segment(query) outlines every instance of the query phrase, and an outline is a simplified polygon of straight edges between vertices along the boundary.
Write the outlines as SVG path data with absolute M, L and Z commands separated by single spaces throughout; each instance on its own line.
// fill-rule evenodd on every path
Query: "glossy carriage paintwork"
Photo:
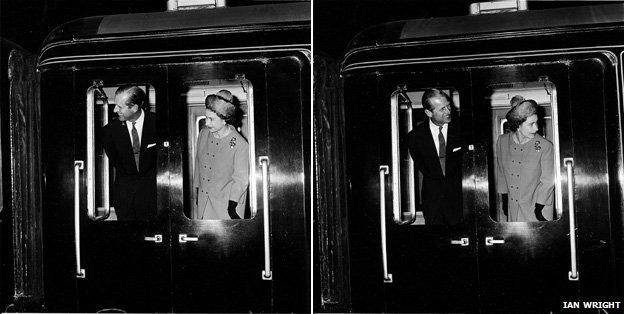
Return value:
M 462 69 L 442 71 L 402 68 L 383 75 L 363 74 L 356 79 L 350 75 L 345 76 L 346 106 L 347 171 L 353 191 L 348 206 L 360 208 L 355 214 L 351 210 L 349 220 L 353 307 L 355 311 L 378 311 L 382 309 L 391 312 L 475 310 L 477 305 L 476 274 L 476 245 L 465 247 L 450 245 L 450 239 L 468 237 L 471 243 L 475 243 L 474 226 L 474 214 L 471 210 L 470 192 L 464 195 L 464 217 L 461 223 L 453 227 L 396 225 L 391 210 L 386 210 L 389 271 L 393 274 L 393 282 L 382 284 L 378 254 L 379 240 L 378 200 L 376 191 L 379 187 L 376 179 L 378 166 L 391 164 L 390 123 L 390 97 L 399 85 L 407 85 L 408 91 L 428 86 L 442 86 L 457 88 L 463 104 L 467 107 L 461 117 L 461 127 L 470 129 L 471 121 L 469 102 L 471 95 L 468 72 Z M 392 189 L 389 177 L 386 181 L 386 208 L 392 208 Z M 466 152 L 464 159 L 464 172 L 469 183 L 471 165 L 470 154 Z M 460 142 L 470 143 L 471 133 L 465 132 Z M 369 93 L 348 93 L 359 88 L 366 88 Z M 370 287 L 375 287 L 380 291 L 370 291 Z M 372 297 L 383 293 L 383 298 Z M 464 185 L 469 191 L 475 188 Z M 350 108 L 349 103 L 359 104 Z M 405 141 L 399 141 L 401 145 L 405 145 Z
M 199 241 L 192 243 L 172 243 L 174 250 L 173 258 L 175 283 L 174 300 L 179 310 L 193 312 L 200 311 L 206 307 L 204 298 L 209 295 L 212 301 L 209 306 L 211 311 L 305 311 L 307 307 L 306 285 L 309 268 L 306 264 L 306 225 L 301 212 L 292 209 L 304 208 L 306 193 L 300 184 L 305 172 L 304 150 L 301 144 L 307 142 L 303 120 L 305 107 L 302 102 L 306 95 L 302 87 L 309 72 L 305 55 L 290 56 L 266 55 L 267 59 L 256 59 L 244 60 L 238 63 L 217 65 L 208 63 L 191 65 L 172 66 L 169 73 L 170 81 L 192 82 L 204 77 L 219 75 L 231 77 L 244 73 L 245 77 L 253 86 L 256 156 L 256 183 L 258 211 L 252 220 L 230 221 L 205 221 L 189 220 L 184 213 L 188 208 L 182 202 L 174 201 L 172 207 L 176 209 L 174 215 L 173 234 L 187 234 L 199 237 Z M 258 160 L 260 156 L 269 156 L 270 184 L 271 262 L 274 279 L 270 281 L 262 280 L 264 261 L 262 231 L 263 233 L 262 179 Z M 186 150 L 173 150 L 171 171 L 178 176 L 182 176 L 181 152 Z M 172 184 L 173 200 L 183 199 L 184 190 L 182 185 Z M 177 142 L 186 142 L 183 130 L 176 130 Z M 195 276 L 207 279 L 211 284 L 183 279 Z M 186 115 L 172 113 L 172 121 L 181 121 Z M 233 304 L 232 296 L 240 300 Z
M 401 286 L 390 288 L 382 282 L 378 227 L 378 186 L 376 174 L 379 165 L 388 162 L 387 135 L 371 134 L 369 124 L 379 125 L 379 133 L 386 133 L 383 115 L 378 122 L 368 114 L 382 112 L 377 108 L 389 105 L 388 93 L 398 73 L 417 73 L 415 82 L 422 80 L 418 75 L 432 71 L 453 73 L 453 69 L 463 68 L 470 72 L 469 80 L 472 96 L 467 103 L 474 108 L 481 108 L 488 84 L 505 82 L 536 81 L 544 74 L 562 91 L 558 94 L 560 112 L 561 158 L 572 157 L 580 161 L 575 170 L 574 204 L 576 209 L 580 278 L 578 282 L 568 280 L 567 273 L 570 269 L 566 197 L 564 192 L 564 217 L 555 222 L 515 225 L 494 223 L 489 219 L 490 193 L 488 186 L 488 150 L 489 126 L 483 126 L 483 112 L 475 111 L 472 130 L 475 143 L 473 177 L 475 189 L 464 191 L 473 204 L 464 204 L 476 220 L 470 243 L 476 246 L 479 277 L 473 288 L 479 288 L 478 311 L 536 310 L 560 310 L 562 299 L 584 300 L 598 298 L 620 301 L 623 295 L 622 252 L 622 184 L 619 179 L 622 167 L 619 99 L 616 59 L 621 59 L 622 26 L 618 17 L 624 9 L 620 4 L 605 8 L 582 8 L 597 14 L 579 20 L 578 24 L 557 16 L 559 10 L 502 15 L 497 17 L 463 17 L 434 20 L 432 24 L 445 22 L 450 31 L 439 37 L 428 29 L 409 28 L 420 21 L 409 21 L 384 24 L 364 32 L 354 39 L 343 63 L 346 117 L 348 178 L 352 187 L 349 199 L 351 271 L 353 309 L 357 311 L 399 310 L 416 312 L 428 310 L 421 296 L 425 290 L 414 291 L 401 307 L 397 307 L 396 292 L 413 289 L 420 274 L 415 274 Z M 486 236 L 507 238 L 505 244 L 487 247 L 483 241 Z M 427 260 L 427 256 L 418 256 L 409 250 L 402 250 L 397 259 Z M 446 276 L 427 288 L 443 290 L 451 276 Z M 459 26 L 489 19 L 477 29 Z M 562 188 L 567 191 L 565 168 L 561 162 Z M 543 23 L 522 23 L 541 16 L 548 16 Z M 439 303 L 438 311 L 454 307 L 447 303 Z M 400 238 L 399 248 L 415 238 Z M 393 258 L 389 253 L 390 272 L 394 274 Z M 575 8 L 572 15 L 588 13 Z M 590 273 L 589 278 L 583 276 L 583 267 Z M 527 306 L 524 295 L 534 303 Z M 388 241 L 392 248 L 392 236 L 389 232 Z
M 84 104 L 86 89 L 93 79 L 98 78 L 112 85 L 127 81 L 152 83 L 155 88 L 159 143 L 158 196 L 158 218 L 148 222 L 94 222 L 82 217 L 83 263 L 87 273 L 85 279 L 75 279 L 73 272 L 73 242 L 61 235 L 73 218 L 64 211 L 50 210 L 46 217 L 46 280 L 54 286 L 45 291 L 49 309 L 59 311 L 93 311 L 105 308 L 120 308 L 131 311 L 193 311 L 197 312 L 228 311 L 305 311 L 309 308 L 308 245 L 305 226 L 310 198 L 307 183 L 309 137 L 307 123 L 310 98 L 304 87 L 309 86 L 309 21 L 304 17 L 310 5 L 273 6 L 273 13 L 262 23 L 251 23 L 242 28 L 236 26 L 244 16 L 229 21 L 220 27 L 192 30 L 176 30 L 168 35 L 163 24 L 139 34 L 133 33 L 131 27 L 114 34 L 97 33 L 98 18 L 73 22 L 59 29 L 57 34 L 74 32 L 74 40 L 68 41 L 51 34 L 40 58 L 45 88 L 43 95 L 51 98 L 46 104 L 44 152 L 55 186 L 47 186 L 46 197 L 53 208 L 68 206 L 73 197 L 73 185 L 66 165 L 84 154 L 84 111 L 73 112 L 72 107 Z M 184 195 L 182 164 L 183 143 L 178 132 L 180 120 L 172 106 L 178 101 L 172 94 L 183 83 L 179 74 L 184 72 L 198 80 L 232 79 L 243 73 L 258 83 L 256 93 L 261 119 L 256 126 L 264 136 L 258 144 L 270 158 L 272 251 L 273 281 L 262 281 L 262 225 L 258 215 L 255 220 L 238 222 L 191 222 L 183 216 Z M 74 115 L 76 121 L 71 127 L 78 136 L 74 138 L 65 136 L 66 118 Z M 200 236 L 198 242 L 178 243 L 178 233 Z M 144 242 L 142 238 L 157 233 L 163 234 L 163 243 Z M 218 224 L 234 227 L 235 232 L 219 234 L 212 228 Z M 76 155 L 70 149 L 59 152 L 57 147 L 74 147 Z M 69 96 L 72 106 L 63 105 Z M 280 12 L 291 16 L 279 18 Z
M 44 211 L 44 250 L 47 259 L 56 263 L 46 263 L 46 282 L 52 283 L 45 290 L 46 304 L 51 309 L 70 309 L 75 306 L 82 311 L 96 311 L 109 308 L 117 308 L 129 311 L 141 311 L 147 308 L 152 311 L 161 311 L 169 308 L 169 290 L 170 274 L 169 247 L 167 242 L 155 243 L 143 241 L 145 236 L 160 233 L 165 239 L 169 239 L 169 216 L 161 198 L 167 190 L 167 182 L 159 182 L 158 217 L 150 221 L 120 222 L 92 221 L 86 216 L 86 176 L 83 171 L 81 175 L 81 219 L 82 265 L 86 272 L 85 278 L 76 280 L 71 266 L 75 264 L 73 251 L 64 251 L 74 244 L 65 237 L 73 238 L 73 232 L 65 232 L 68 225 L 73 225 L 73 214 L 57 210 Z M 65 177 L 68 184 L 56 184 L 47 188 L 61 190 L 47 194 L 45 199 L 51 204 L 73 204 L 73 170 L 62 166 L 67 163 L 66 159 L 86 160 L 86 106 L 65 106 L 66 97 L 71 97 L 72 103 L 83 104 L 94 76 L 111 84 L 130 81 L 151 83 L 156 90 L 157 96 L 166 99 L 165 73 L 163 69 L 142 69 L 140 75 L 127 70 L 99 70 L 44 72 L 42 76 L 42 95 L 47 96 L 43 118 L 43 148 L 46 164 L 52 166 L 47 170 L 48 182 L 57 182 L 57 177 Z M 159 156 L 159 172 L 166 170 L 166 155 L 161 152 Z M 164 120 L 166 110 L 157 104 L 157 120 Z M 76 299 L 64 297 L 72 290 L 65 288 L 76 286 Z M 59 82 L 73 82 L 70 88 L 59 88 Z M 71 139 L 71 145 L 65 144 L 64 139 Z M 158 138 L 164 137 L 164 133 L 159 133 Z M 69 146 L 74 149 L 58 149 Z

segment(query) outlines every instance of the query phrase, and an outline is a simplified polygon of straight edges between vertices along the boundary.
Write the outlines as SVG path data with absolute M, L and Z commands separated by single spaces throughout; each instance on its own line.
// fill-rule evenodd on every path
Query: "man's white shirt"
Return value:
M 135 122 L 135 128 L 137 129 L 139 140 L 139 142 L 142 142 L 142 130 L 144 122 L 144 112 L 141 108 L 141 113 L 139 117 Z M 128 132 L 130 138 L 131 144 L 135 144 L 132 141 L 132 122 L 128 121 L 125 122 Z
M 439 126 L 435 125 L 429 118 L 429 123 L 430 129 L 432 136 L 436 148 L 436 152 L 439 152 L 439 134 L 440 130 Z M 445 143 L 449 144 L 448 143 L 447 137 L 448 129 L 448 123 L 447 123 L 442 126 L 442 133 L 444 137 Z

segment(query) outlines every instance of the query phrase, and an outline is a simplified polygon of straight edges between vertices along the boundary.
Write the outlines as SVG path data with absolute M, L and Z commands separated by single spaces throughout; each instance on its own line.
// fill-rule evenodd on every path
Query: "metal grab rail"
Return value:
M 80 214 L 79 216 L 80 208 L 80 172 L 84 167 L 84 161 L 75 161 L 74 164 L 74 219 L 75 245 L 76 267 L 76 278 L 85 278 L 85 270 L 81 268 L 81 261 L 80 238 Z
M 379 174 L 380 192 L 379 196 L 380 202 L 380 217 L 381 239 L 382 261 L 383 269 L 384 283 L 392 283 L 393 279 L 392 274 L 388 272 L 387 253 L 386 233 L 385 204 L 385 177 L 389 172 L 388 165 L 382 165 L 379 169 Z
M 570 251 L 570 257 L 571 269 L 568 273 L 568 279 L 571 281 L 579 281 L 579 273 L 577 267 L 576 233 L 575 219 L 574 198 L 573 170 L 574 163 L 573 158 L 565 158 L 564 163 L 566 167 L 567 172 L 568 188 L 568 201 L 569 217 Z
M 268 172 L 268 168 L 269 160 L 268 156 L 262 156 L 258 158 L 262 168 L 262 176 L 263 198 L 263 209 L 264 243 L 264 269 L 262 272 L 262 280 L 272 280 L 271 262 L 270 241 L 269 207 L 269 193 Z
M 400 165 L 399 132 L 399 96 L 404 92 L 403 87 L 399 87 L 392 95 L 391 100 L 391 134 L 392 156 L 392 174 L 393 216 L 394 222 L 400 225 L 410 224 L 414 222 L 416 218 L 415 182 L 414 173 L 414 164 L 411 158 L 409 160 L 408 188 L 409 192 L 409 208 L 410 216 L 408 220 L 403 220 L 401 206 Z M 412 125 L 412 115 L 411 104 L 408 113 L 408 127 L 411 131 Z
M 109 175 L 108 158 L 105 153 L 103 162 L 104 172 L 104 178 L 105 182 L 103 183 L 104 205 L 105 214 L 101 216 L 97 215 L 95 203 L 95 115 L 94 111 L 97 99 L 94 94 L 99 93 L 103 99 L 106 109 L 108 103 L 108 99 L 102 88 L 102 81 L 94 81 L 87 93 L 87 128 L 86 132 L 87 138 L 87 160 L 86 164 L 87 172 L 87 213 L 90 219 L 97 221 L 107 219 L 110 215 L 110 207 L 109 203 L 110 196 L 109 185 Z M 103 115 L 106 123 L 107 121 L 107 114 L 106 111 Z

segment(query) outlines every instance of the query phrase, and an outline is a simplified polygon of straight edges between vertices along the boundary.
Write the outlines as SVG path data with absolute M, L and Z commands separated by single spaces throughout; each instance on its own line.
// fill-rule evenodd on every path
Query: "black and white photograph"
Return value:
M 399 313 L 615 313 L 623 311 L 623 262 L 622 74 L 624 4 L 613 1 L 379 1 L 313 1 L 315 163 L 318 167 L 314 218 L 317 243 L 315 247 L 314 312 Z
M 623 313 L 624 302 L 624 1 L 471 0 L 0 0 L 0 313 Z
M 311 312 L 310 216 L 311 177 L 311 2 L 195 0 L 2 1 L 2 100 L 0 110 L 0 136 L 2 176 L 0 312 L 121 312 L 244 313 Z

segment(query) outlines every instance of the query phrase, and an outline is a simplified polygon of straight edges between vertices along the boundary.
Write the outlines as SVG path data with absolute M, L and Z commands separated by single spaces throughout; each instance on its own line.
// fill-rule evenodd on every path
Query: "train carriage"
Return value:
M 309 173 L 310 169 L 310 3 L 296 3 L 92 17 L 73 21 L 56 28 L 45 41 L 35 66 L 39 74 L 41 107 L 40 130 L 42 189 L 40 211 L 42 218 L 36 223 L 22 228 L 42 235 L 42 244 L 32 246 L 43 256 L 23 262 L 44 265 L 41 271 L 19 279 L 35 286 L 29 302 L 53 312 L 127 311 L 132 312 L 300 312 L 309 310 L 310 260 L 308 236 L 310 197 Z M 206 96 L 224 89 L 229 90 L 240 109 L 235 127 L 248 144 L 249 154 L 245 158 L 249 173 L 245 212 L 241 220 L 192 218 L 195 207 L 193 188 L 194 167 L 211 166 L 196 160 L 198 135 L 206 122 L 204 102 Z M 126 84 L 138 86 L 147 95 L 147 103 L 143 110 L 155 118 L 155 135 L 145 136 L 140 148 L 154 150 L 156 158 L 155 182 L 156 194 L 150 214 L 133 220 L 121 219 L 115 203 L 115 193 L 123 193 L 115 182 L 119 173 L 104 149 L 103 126 L 116 121 L 115 90 Z
M 556 312 L 592 301 L 618 302 L 621 309 L 624 294 L 622 196 L 622 68 L 624 25 L 624 7 L 620 4 L 390 22 L 367 29 L 352 40 L 340 67 L 342 89 L 344 105 L 337 101 L 315 111 L 319 136 L 338 138 L 332 147 L 320 146 L 316 162 L 327 164 L 344 156 L 345 163 L 335 163 L 333 169 L 315 173 L 323 186 L 339 191 L 346 189 L 346 197 L 323 198 L 329 205 L 317 207 L 319 219 L 336 222 L 332 228 L 320 226 L 318 250 L 328 254 L 319 267 L 321 287 L 316 291 L 320 308 L 328 312 L 337 309 L 363 312 Z M 547 221 L 508 222 L 502 210 L 502 201 L 496 189 L 496 144 L 498 136 L 507 132 L 505 114 L 511 107 L 510 101 L 516 94 L 536 101 L 541 113 L 539 133 L 553 144 L 554 183 L 552 218 Z M 461 164 L 461 206 L 454 209 L 462 216 L 458 223 L 430 224 L 422 213 L 423 175 L 415 167 L 408 148 L 408 133 L 422 123 L 428 123 L 421 100 L 424 92 L 432 87 L 450 95 L 453 122 L 461 125 L 461 132 L 447 154 L 457 154 Z M 600 307 L 613 311 L 617 303 L 600 303 Z M 344 171 L 346 180 L 334 179 Z M 541 150 L 540 144 L 529 149 Z M 349 265 L 339 263 L 348 258 Z

